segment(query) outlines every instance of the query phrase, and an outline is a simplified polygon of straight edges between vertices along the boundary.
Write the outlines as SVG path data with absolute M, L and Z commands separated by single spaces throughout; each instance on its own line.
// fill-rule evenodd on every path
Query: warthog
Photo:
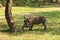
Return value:
M 34 24 L 38 24 L 42 23 L 44 27 L 44 30 L 46 30 L 46 18 L 41 16 L 42 17 L 34 16 L 29 16 L 25 18 L 24 23 L 22 28 L 23 30 L 26 26 L 28 28 L 29 26 L 29 30 L 32 30 L 32 28 Z

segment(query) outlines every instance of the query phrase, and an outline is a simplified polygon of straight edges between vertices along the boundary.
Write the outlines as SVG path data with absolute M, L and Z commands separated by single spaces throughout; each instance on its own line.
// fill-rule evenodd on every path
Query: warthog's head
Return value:
M 30 27 L 32 24 L 32 20 L 30 18 L 26 18 L 24 21 L 24 26 L 26 27 Z

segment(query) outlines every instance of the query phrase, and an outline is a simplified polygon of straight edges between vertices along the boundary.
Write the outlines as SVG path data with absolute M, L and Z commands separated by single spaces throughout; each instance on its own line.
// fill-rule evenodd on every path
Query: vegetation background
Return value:
M 40 7 L 45 5 L 49 5 L 47 6 L 51 5 L 54 6 L 52 4 L 56 5 L 56 6 L 60 4 L 60 0 L 13 0 L 13 4 L 11 5 L 16 6 L 25 6 L 36 7 Z M 0 0 L 0 2 L 4 7 L 6 4 L 6 0 Z
M 24 31 L 17 32 L 13 33 L 10 34 L 8 25 L 7 24 L 5 17 L 5 12 L 6 0 L 0 0 L 0 2 L 3 6 L 4 7 L 0 7 L 0 40 L 60 40 L 60 0 L 42 0 L 44 1 L 40 0 L 13 0 L 13 4 L 12 11 L 14 20 L 18 27 L 21 28 L 24 22 L 23 23 L 24 18 L 22 18 L 28 15 L 42 16 L 45 16 L 47 19 L 47 23 L 46 21 L 47 26 L 47 30 L 45 32 L 43 29 L 43 25 L 42 24 L 38 25 L 34 25 L 33 30 L 34 31 L 28 31 L 28 28 L 24 29 Z

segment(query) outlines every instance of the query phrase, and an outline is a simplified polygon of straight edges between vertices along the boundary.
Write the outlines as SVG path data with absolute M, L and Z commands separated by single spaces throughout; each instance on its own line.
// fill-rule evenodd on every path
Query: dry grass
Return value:
M 13 7 L 12 10 L 13 14 L 23 14 L 21 13 L 25 14 L 23 13 L 34 12 L 45 12 L 56 11 L 60 11 L 60 7 L 56 7 L 48 8 L 36 8 L 24 7 Z M 0 8 L 0 15 L 4 15 L 5 10 L 4 6 L 3 8 Z

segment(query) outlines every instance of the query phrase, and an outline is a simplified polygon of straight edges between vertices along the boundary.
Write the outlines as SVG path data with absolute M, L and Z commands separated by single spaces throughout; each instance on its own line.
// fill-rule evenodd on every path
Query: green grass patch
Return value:
M 12 12 L 13 12 L 13 17 L 16 24 L 17 24 L 18 27 L 21 28 L 24 22 L 23 22 L 24 18 L 23 17 L 24 17 L 24 15 L 28 16 L 27 15 L 34 15 L 34 16 L 45 16 L 47 20 L 46 24 L 47 24 L 47 30 L 46 31 L 45 30 L 43 30 L 43 25 L 41 24 L 40 25 L 34 25 L 34 27 L 33 27 L 33 31 L 28 31 L 28 29 L 27 28 L 24 31 L 13 33 L 12 34 L 9 33 L 9 28 L 4 17 L 3 17 L 4 16 L 4 11 L 0 11 L 1 14 L 0 14 L 0 16 L 2 16 L 3 18 L 0 18 L 0 40 L 60 40 L 60 11 L 58 11 L 59 9 L 57 11 L 55 10 L 55 11 L 46 11 L 45 9 L 44 10 L 41 8 L 39 9 L 39 8 L 17 8 L 17 9 L 16 8 L 13 8 Z M 49 9 L 46 8 L 47 10 L 49 10 Z M 36 9 L 35 11 L 34 9 Z M 30 12 L 32 13 L 30 14 Z M 28 14 L 26 14 L 27 12 Z M 23 13 L 24 15 L 22 15 Z M 50 10 L 52 10 L 50 9 Z M 38 10 L 36 11 L 36 10 Z M 40 10 L 41 10 L 41 11 Z M 43 10 L 43 11 L 42 10 Z M 45 11 L 44 10 L 45 10 Z

